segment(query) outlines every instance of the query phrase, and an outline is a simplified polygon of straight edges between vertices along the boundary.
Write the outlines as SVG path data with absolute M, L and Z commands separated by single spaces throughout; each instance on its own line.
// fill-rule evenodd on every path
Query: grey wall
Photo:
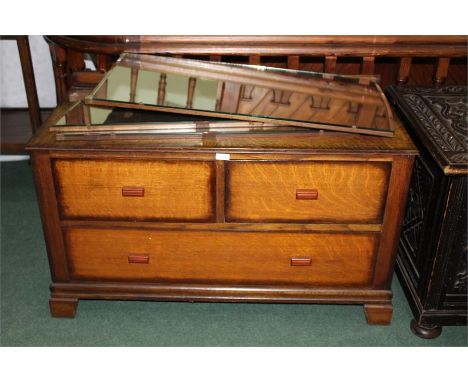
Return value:
M 27 102 L 17 46 L 16 40 L 0 40 L 0 107 L 27 107 Z M 42 36 L 29 36 L 32 57 L 35 76 L 39 99 L 40 107 L 46 108 L 56 106 L 56 102 L 55 87 L 52 68 L 52 64 L 48 45 Z

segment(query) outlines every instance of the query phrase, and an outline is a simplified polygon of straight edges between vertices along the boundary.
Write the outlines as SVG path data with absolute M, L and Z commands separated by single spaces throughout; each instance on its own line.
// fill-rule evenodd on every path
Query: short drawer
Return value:
M 194 161 L 86 160 L 56 160 L 54 164 L 55 176 L 59 202 L 63 218 L 97 218 L 131 220 L 188 221 L 209 221 L 213 219 L 215 208 L 215 172 L 213 162 Z
M 382 221 L 391 167 L 391 162 L 314 161 L 308 162 L 233 162 L 228 163 L 226 178 L 227 189 L 226 202 L 226 220 L 230 222 L 286 222 L 355 223 L 378 223 Z
M 74 227 L 66 230 L 66 244 L 73 279 L 93 280 L 161 282 L 263 284 L 297 284 L 327 286 L 355 285 L 360 286 L 370 285 L 372 280 L 374 259 L 378 246 L 379 234 L 363 233 L 300 233 L 254 232 L 158 231 L 146 229 L 111 229 Z

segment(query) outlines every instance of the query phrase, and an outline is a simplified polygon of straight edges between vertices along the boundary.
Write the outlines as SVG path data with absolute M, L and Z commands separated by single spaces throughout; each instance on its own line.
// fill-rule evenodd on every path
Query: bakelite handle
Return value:
M 129 254 L 128 257 L 128 263 L 132 263 L 147 264 L 149 263 L 149 255 L 143 254 Z
M 126 187 L 122 187 L 122 196 L 125 197 L 143 197 L 145 192 L 145 191 L 144 187 L 124 186 Z
M 311 266 L 312 262 L 312 259 L 309 257 L 294 257 L 290 259 L 290 265 L 293 266 Z
M 317 200 L 318 198 L 318 190 L 316 189 L 297 189 L 296 192 L 296 199 L 299 200 Z

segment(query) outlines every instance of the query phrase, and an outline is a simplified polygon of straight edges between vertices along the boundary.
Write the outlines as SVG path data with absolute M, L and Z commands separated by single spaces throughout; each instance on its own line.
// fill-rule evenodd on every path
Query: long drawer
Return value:
M 288 222 L 359 223 L 378 223 L 382 221 L 391 167 L 391 162 L 312 161 L 310 162 L 229 162 L 226 178 L 227 189 L 226 208 L 226 220 L 230 222 Z
M 203 161 L 159 161 L 129 160 L 57 160 L 53 163 L 61 213 L 64 218 L 101 218 L 118 220 L 209 221 L 213 219 L 215 208 L 215 168 L 213 162 Z
M 180 282 L 258 284 L 298 284 L 332 286 L 349 285 L 363 286 L 370 285 L 373 274 L 373 265 L 379 242 L 379 233 L 318 233 L 253 232 L 161 231 L 146 229 L 121 229 L 70 227 L 65 231 L 66 245 L 72 278 L 84 280 L 100 280 L 160 282 L 169 281 Z

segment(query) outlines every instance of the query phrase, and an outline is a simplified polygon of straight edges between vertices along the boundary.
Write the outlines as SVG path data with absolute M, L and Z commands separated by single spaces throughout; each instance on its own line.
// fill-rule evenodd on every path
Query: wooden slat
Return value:
M 288 56 L 288 64 L 287 62 L 288 69 L 294 70 L 298 70 L 300 65 L 300 57 L 297 55 L 291 55 L 293 56 Z
M 222 56 L 220 55 L 210 55 L 209 58 L 210 61 L 215 62 L 221 62 L 221 60 Z
M 400 63 L 398 75 L 398 84 L 406 84 L 408 81 L 409 75 L 411 68 L 412 58 L 410 57 L 402 57 L 400 61 Z
M 466 36 L 401 36 L 378 36 L 373 35 L 361 36 L 313 35 L 279 36 L 264 35 L 250 36 L 246 35 L 228 36 L 184 36 L 180 35 L 124 36 L 54 36 L 48 35 L 46 40 L 68 48 L 93 53 L 104 53 L 118 55 L 124 51 L 157 54 L 185 54 L 210 55 L 214 54 L 237 55 L 249 55 L 253 54 L 268 55 L 303 55 L 319 57 L 329 55 L 359 57 L 373 55 L 377 56 L 396 57 L 410 56 L 415 57 L 458 57 L 467 55 Z
M 68 101 L 68 88 L 66 79 L 67 77 L 66 69 L 67 63 L 67 51 L 58 45 L 54 44 L 49 44 L 50 54 L 52 59 L 54 71 L 55 83 L 55 88 L 57 96 L 57 104 Z
M 260 65 L 260 55 L 250 55 L 249 58 L 249 64 L 252 65 Z
M 102 54 L 98 54 L 96 59 L 97 67 L 97 71 L 102 72 L 103 72 L 107 71 L 110 67 L 111 65 L 111 61 L 109 56 Z
M 443 84 L 446 80 L 448 73 L 449 66 L 450 62 L 450 58 L 448 57 L 440 57 L 437 64 L 436 71 L 434 78 L 434 82 L 436 86 L 439 86 Z
M 73 80 L 72 73 L 78 71 L 85 71 L 85 65 L 83 53 L 73 50 L 67 50 L 66 67 L 67 76 L 66 77 L 67 86 L 69 87 L 73 86 L 74 81 Z
M 213 222 L 209 223 L 205 222 L 201 223 L 193 222 L 189 223 L 185 222 L 181 223 L 173 222 L 154 222 L 142 221 L 137 223 L 140 228 L 158 230 L 181 230 L 206 231 L 248 232 L 276 232 L 280 231 L 287 232 L 308 232 L 312 231 L 319 232 L 381 232 L 382 228 L 382 224 L 351 224 L 329 223 L 247 223 Z M 69 220 L 65 219 L 61 221 L 62 227 L 87 227 L 104 228 L 109 227 L 109 222 L 101 220 Z M 134 228 L 135 223 L 128 221 L 112 221 L 112 227 L 117 228 Z
M 364 56 L 363 59 L 361 69 L 361 74 L 369 75 L 374 74 L 375 68 L 375 57 L 373 56 Z
M 24 83 L 26 91 L 27 100 L 32 131 L 34 132 L 38 130 L 42 123 L 41 115 L 38 98 L 33 67 L 32 62 L 28 36 L 18 36 L 17 41 Z
M 97 71 L 76 71 L 71 74 L 73 79 L 74 84 L 75 83 L 77 82 L 81 84 L 91 84 L 95 85 L 99 83 L 102 79 L 104 75 L 103 72 Z
M 337 57 L 335 56 L 327 56 L 325 57 L 324 72 L 329 73 L 335 73 L 336 71 Z

